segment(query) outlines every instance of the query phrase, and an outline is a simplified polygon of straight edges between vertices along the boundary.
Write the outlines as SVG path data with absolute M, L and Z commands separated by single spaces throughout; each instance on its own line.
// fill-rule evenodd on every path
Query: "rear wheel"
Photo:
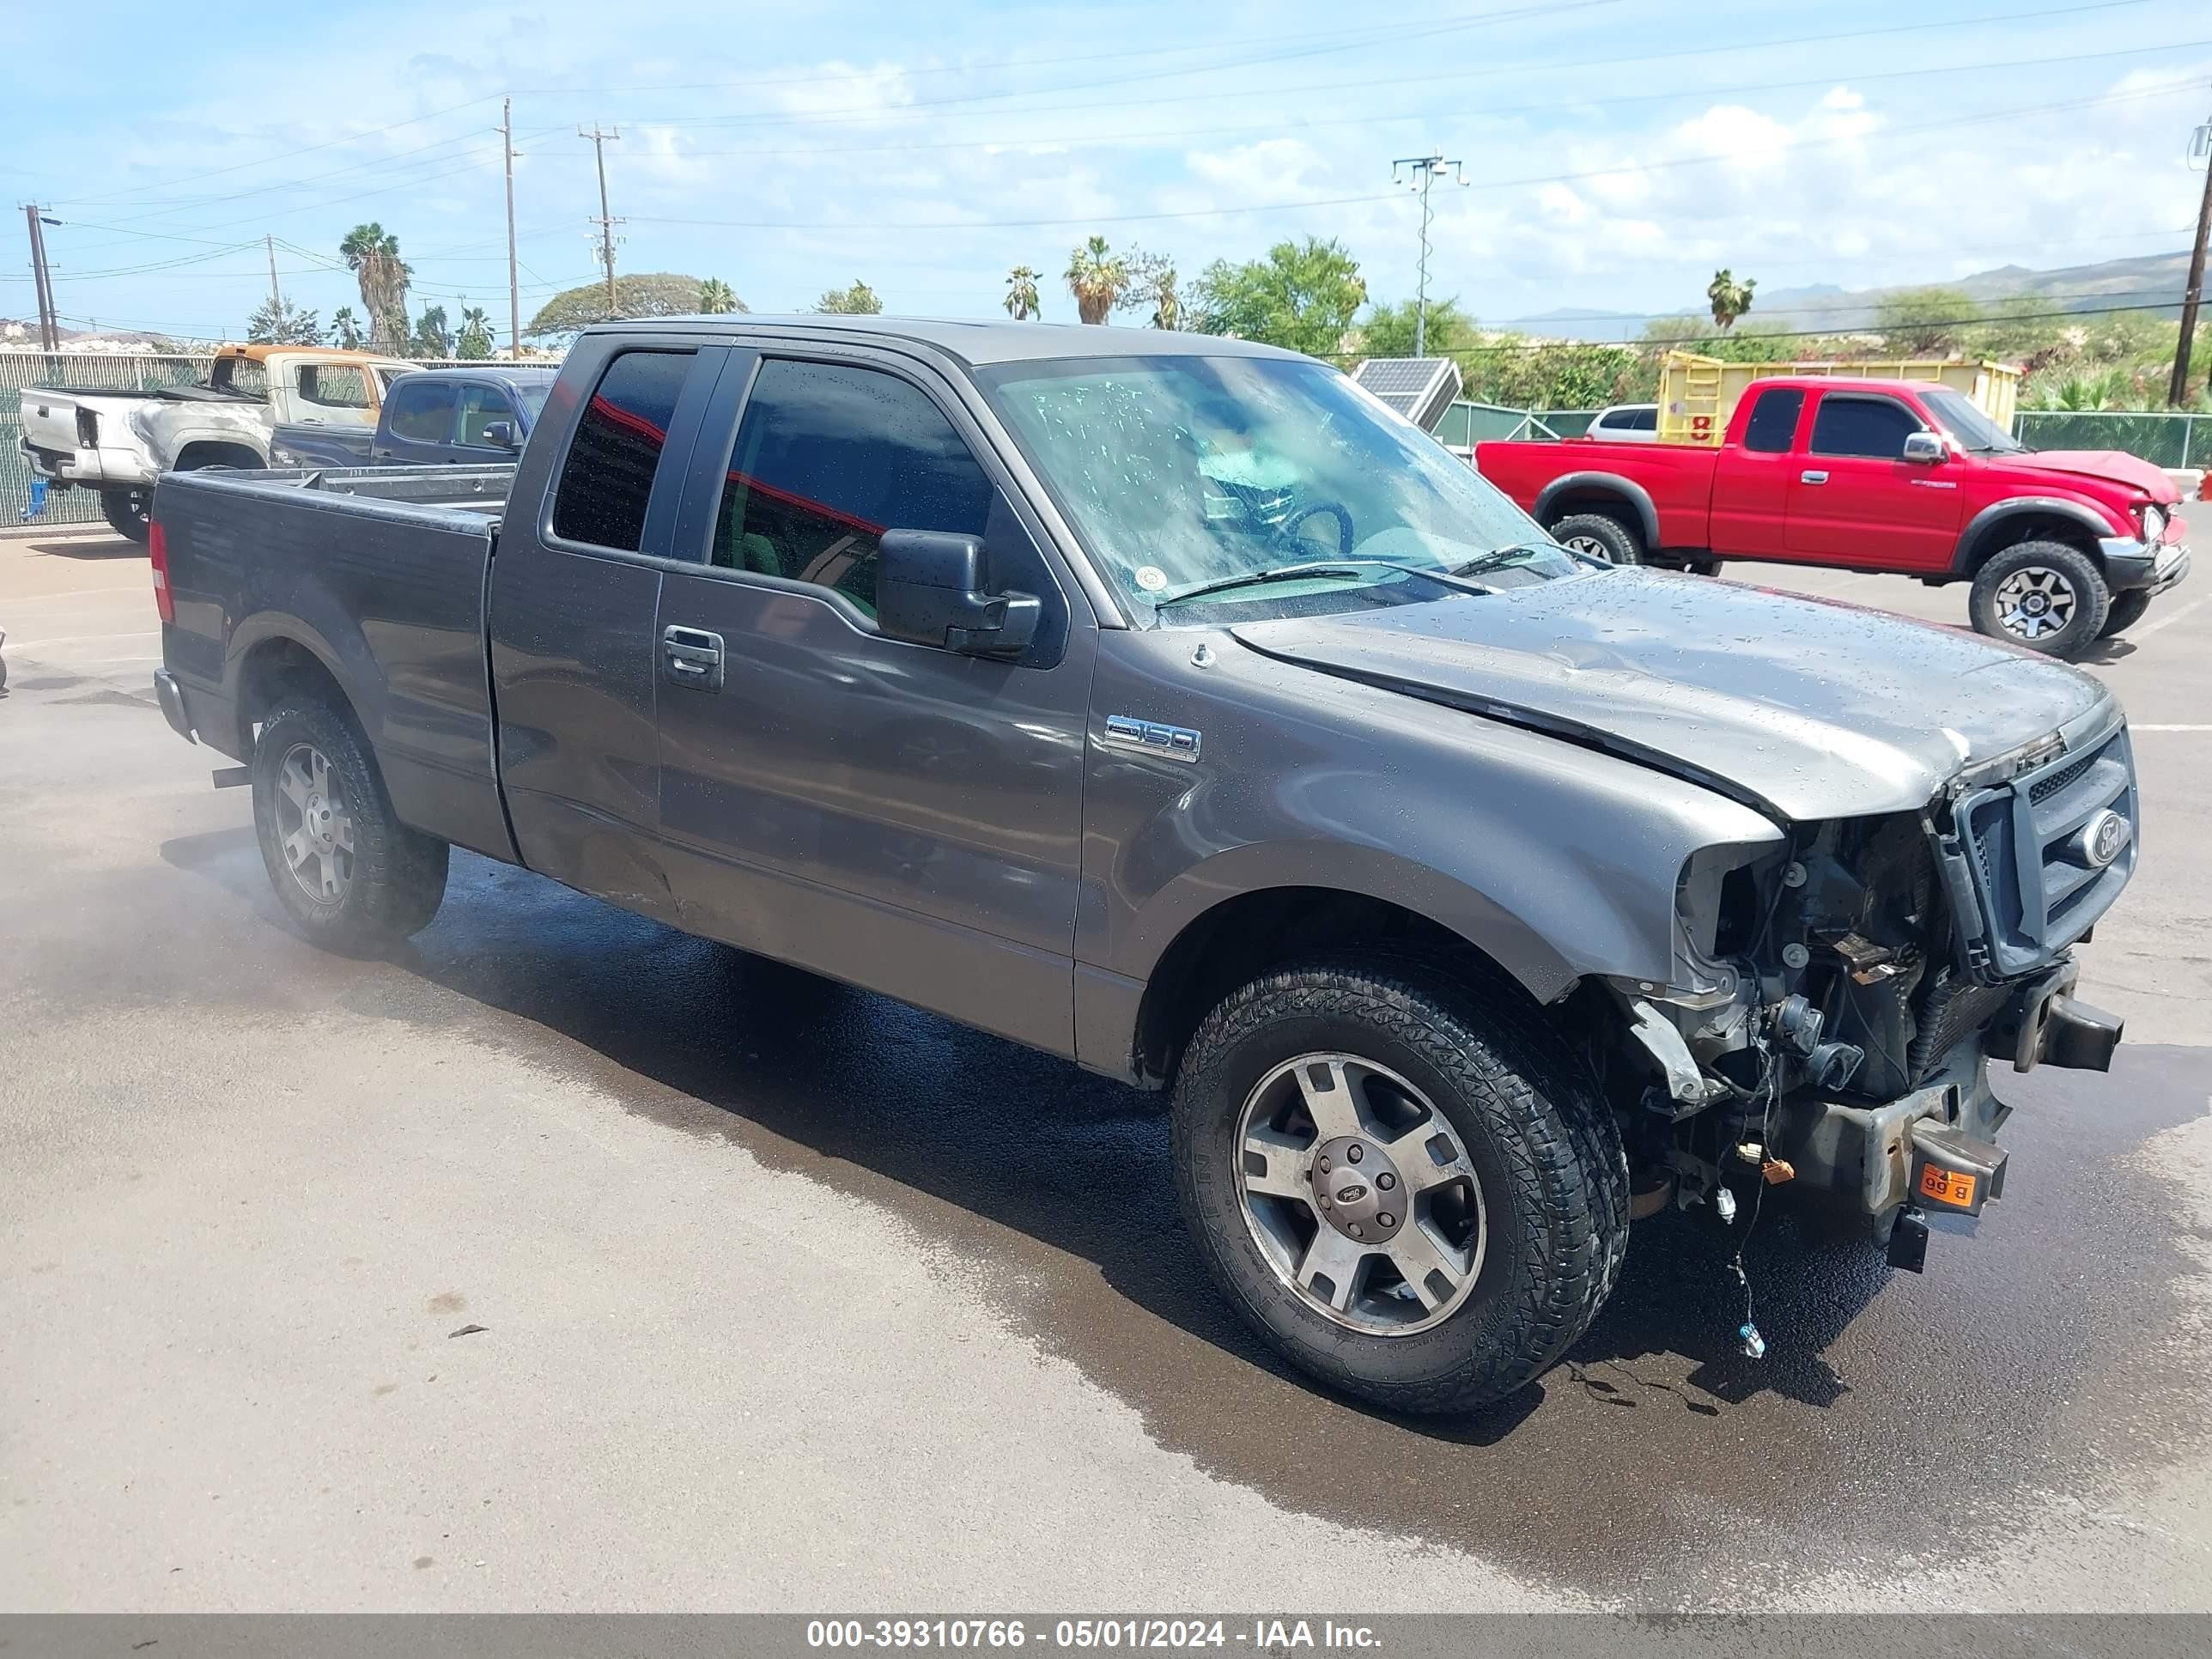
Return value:
M 149 491 L 141 489 L 101 491 L 100 497 L 103 514 L 112 529 L 128 538 L 143 543 L 149 538 Z
M 1606 514 L 1588 513 L 1567 515 L 1554 522 L 1548 529 L 1553 539 L 1573 550 L 1622 566 L 1644 562 L 1644 549 L 1640 537 L 1619 520 Z
M 263 724 L 251 767 L 256 829 L 264 863 L 277 897 L 296 926 L 312 942 L 347 955 L 372 954 L 417 932 L 431 920 L 442 899 L 447 871 L 448 845 L 399 823 L 365 743 L 348 714 L 319 698 L 302 698 L 281 703 Z
M 1555 1362 L 1586 1328 L 1615 1283 L 1627 1236 L 1628 1176 L 1616 1122 L 1585 1072 L 1516 987 L 1466 982 L 1425 966 L 1355 958 L 1312 963 L 1256 979 L 1224 1000 L 1192 1039 L 1176 1080 L 1173 1130 L 1184 1216 L 1218 1285 L 1254 1329 L 1291 1362 L 1327 1383 L 1395 1411 L 1455 1412 L 1513 1393 Z
M 2109 638 L 2122 633 L 2141 620 L 2147 612 L 2153 595 L 2147 590 L 2134 590 L 2113 596 L 2106 622 L 2098 637 Z
M 1970 611 L 1975 629 L 2065 660 L 2077 657 L 2097 640 L 2106 627 L 2112 597 L 2094 562 L 2078 550 L 2056 542 L 2030 541 L 2002 550 L 1982 566 L 1972 584 Z

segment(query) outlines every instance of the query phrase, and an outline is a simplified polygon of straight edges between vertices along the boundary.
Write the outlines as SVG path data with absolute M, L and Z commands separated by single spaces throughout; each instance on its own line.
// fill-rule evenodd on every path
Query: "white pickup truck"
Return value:
M 217 351 L 205 383 L 151 391 L 28 388 L 21 395 L 21 451 L 33 472 L 57 488 L 79 487 L 99 493 L 108 523 L 126 537 L 145 540 L 152 486 L 161 473 L 221 465 L 252 471 L 270 466 L 270 433 L 278 423 L 374 429 L 386 386 L 414 365 L 400 360 L 334 349 L 274 345 L 226 345 Z

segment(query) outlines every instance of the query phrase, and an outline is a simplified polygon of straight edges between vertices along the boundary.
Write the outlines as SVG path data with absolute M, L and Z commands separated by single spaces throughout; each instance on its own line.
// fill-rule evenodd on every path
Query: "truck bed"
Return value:
M 434 835 L 504 859 L 514 856 L 499 798 L 486 645 L 486 581 L 514 467 L 371 468 L 282 472 L 211 471 L 164 475 L 153 503 L 175 619 L 163 629 L 164 663 L 179 682 L 195 736 L 240 760 L 251 755 L 252 732 L 240 720 L 242 689 L 256 676 L 324 672 L 344 691 L 379 756 L 399 817 Z M 305 663 L 285 638 L 304 642 L 316 661 Z

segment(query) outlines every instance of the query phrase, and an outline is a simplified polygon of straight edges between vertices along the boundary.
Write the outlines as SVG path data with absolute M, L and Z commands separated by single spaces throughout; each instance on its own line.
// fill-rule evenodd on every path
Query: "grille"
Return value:
M 1940 970 L 1921 1007 L 1917 1031 L 1906 1058 L 1909 1079 L 1915 1086 L 1966 1036 L 1984 1025 L 2001 1010 L 2014 990 L 2009 984 L 1990 985 L 1954 974 L 1948 967 Z
M 1982 911 L 1981 969 L 1984 980 L 2013 978 L 2040 968 L 2087 931 L 2123 889 L 2132 870 L 2136 852 L 2132 839 L 2114 863 L 2100 868 L 2089 862 L 2075 844 L 2084 824 L 2108 807 L 2133 822 L 2136 810 L 2134 774 L 2127 733 L 2123 726 L 2081 752 L 2011 781 L 1976 792 L 1956 804 L 1954 818 L 1970 861 L 1967 873 Z

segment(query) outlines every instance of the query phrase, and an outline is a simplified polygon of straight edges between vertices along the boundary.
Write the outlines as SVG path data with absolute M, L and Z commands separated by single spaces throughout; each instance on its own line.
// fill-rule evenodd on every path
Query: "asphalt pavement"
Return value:
M 209 787 L 215 757 L 171 735 L 148 690 L 160 647 L 143 550 L 104 534 L 0 535 L 0 618 L 10 678 L 0 724 L 0 1599 L 9 1609 L 1474 1609 L 1552 1607 L 2169 1610 L 2212 1606 L 2212 577 L 2185 586 L 2092 664 L 2130 708 L 2145 801 L 2140 872 L 2084 956 L 2083 994 L 2129 1020 L 2115 1071 L 1996 1078 L 2015 1114 L 2007 1194 L 1972 1236 L 1938 1236 L 1919 1278 L 1769 1206 L 1746 1250 L 1767 1358 L 1735 1352 L 1731 1235 L 1702 1212 L 1638 1226 L 1620 1292 L 1565 1364 L 1507 1407 L 1457 1423 L 1396 1421 L 1324 1395 L 1263 1357 L 1203 1281 L 1176 1215 L 1161 1103 L 906 1007 L 681 936 L 523 873 L 460 854 L 438 920 L 389 962 L 331 957 L 289 932 L 265 884 L 244 791 Z M 1957 623 L 1961 590 L 1767 566 L 1731 576 Z

